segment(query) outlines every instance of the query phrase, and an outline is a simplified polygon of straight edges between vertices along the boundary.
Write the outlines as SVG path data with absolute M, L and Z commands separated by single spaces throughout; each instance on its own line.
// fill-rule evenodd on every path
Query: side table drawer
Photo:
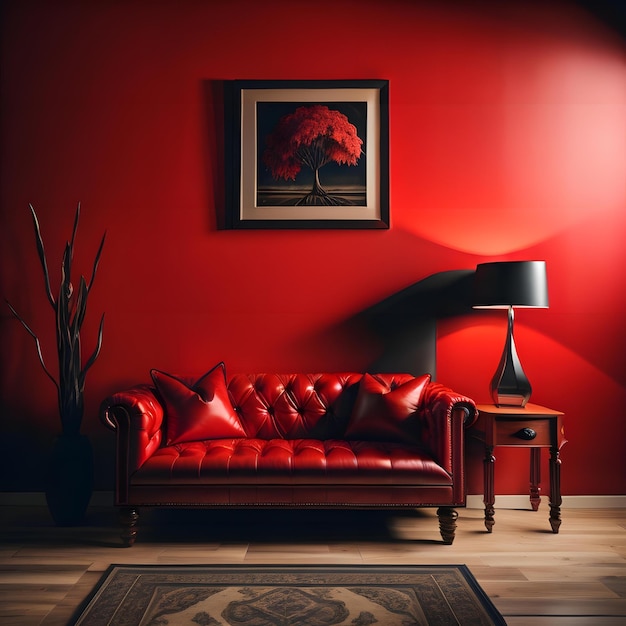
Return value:
M 496 440 L 495 445 L 506 446 L 544 446 L 548 447 L 551 445 L 550 430 L 550 420 L 546 419 L 528 420 L 510 420 L 496 420 Z

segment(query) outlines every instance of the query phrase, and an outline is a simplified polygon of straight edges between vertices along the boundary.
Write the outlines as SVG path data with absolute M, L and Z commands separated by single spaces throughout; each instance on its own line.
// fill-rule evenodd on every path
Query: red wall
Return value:
M 83 208 L 76 263 L 87 274 L 102 231 L 109 232 L 99 276 L 91 296 L 85 343 L 92 346 L 100 311 L 106 311 L 104 349 L 88 380 L 85 429 L 97 449 L 97 488 L 111 489 L 113 436 L 98 423 L 97 406 L 104 395 L 137 381 L 147 381 L 150 367 L 200 374 L 222 358 L 230 371 L 364 370 L 382 349 L 374 338 L 342 332 L 342 324 L 359 311 L 432 274 L 475 267 L 477 262 L 507 259 L 545 259 L 548 265 L 551 308 L 517 313 L 516 337 L 520 356 L 534 388 L 533 400 L 566 411 L 568 444 L 563 451 L 563 494 L 626 494 L 626 346 L 624 281 L 626 216 L 626 41 L 601 19 L 572 2 L 414 2 L 407 0 L 319 0 L 313 4 L 279 0 L 34 2 L 5 2 L 2 23 L 0 293 L 15 305 L 39 333 L 52 365 L 52 313 L 44 296 L 27 207 L 31 201 L 39 213 L 50 257 L 59 260 L 78 200 Z M 221 104 L 214 95 L 213 81 L 238 78 L 282 79 L 385 78 L 390 80 L 390 171 L 392 228 L 387 231 L 219 231 L 216 226 L 223 196 Z M 1 490 L 39 490 L 43 453 L 58 427 L 54 389 L 39 367 L 31 340 L 6 310 L 0 311 L 0 400 L 3 468 Z M 478 312 L 439 324 L 437 378 L 480 401 L 488 401 L 487 388 L 504 342 L 505 321 L 500 315 Z M 498 453 L 497 493 L 523 493 L 527 489 L 526 456 L 506 449 Z M 470 493 L 480 493 L 481 450 L 469 445 Z

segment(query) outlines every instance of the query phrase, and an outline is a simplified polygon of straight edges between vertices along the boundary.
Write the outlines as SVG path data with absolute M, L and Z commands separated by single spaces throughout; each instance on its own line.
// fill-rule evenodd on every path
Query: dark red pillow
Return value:
M 219 363 L 190 386 L 181 379 L 167 373 L 154 369 L 150 372 L 156 388 L 164 405 L 166 417 L 166 445 L 179 443 L 212 439 L 245 437 L 246 434 L 230 401 L 227 390 L 224 363 Z
M 357 396 L 345 434 L 346 440 L 360 440 L 414 443 L 419 440 L 419 428 L 415 414 L 418 409 L 424 388 L 431 381 L 430 373 L 415 378 L 392 389 L 371 375 L 366 373 L 360 382 Z

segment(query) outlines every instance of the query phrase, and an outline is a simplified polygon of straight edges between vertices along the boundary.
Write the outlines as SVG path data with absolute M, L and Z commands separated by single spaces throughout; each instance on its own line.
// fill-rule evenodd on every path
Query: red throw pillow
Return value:
M 385 441 L 413 443 L 418 442 L 419 432 L 415 417 L 424 388 L 431 380 L 430 374 L 422 375 L 392 389 L 371 375 L 366 373 L 361 380 L 357 396 L 345 434 L 347 440 Z
M 224 363 L 219 363 L 194 383 L 191 387 L 179 378 L 155 369 L 151 370 L 151 376 L 164 405 L 166 416 L 166 445 L 179 443 L 212 439 L 245 437 L 246 434 L 230 401 L 227 390 Z

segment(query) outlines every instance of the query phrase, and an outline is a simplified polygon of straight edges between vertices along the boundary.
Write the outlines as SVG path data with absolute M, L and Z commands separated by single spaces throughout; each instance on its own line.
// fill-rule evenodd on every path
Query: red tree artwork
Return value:
M 324 105 L 317 104 L 298 107 L 294 112 L 282 117 L 266 140 L 266 148 L 263 154 L 263 161 L 271 172 L 274 179 L 295 180 L 303 165 L 310 168 L 314 174 L 314 182 L 311 191 L 297 202 L 296 205 L 336 205 L 345 204 L 342 199 L 328 193 L 320 184 L 319 171 L 323 166 L 332 161 L 340 165 L 357 165 L 361 152 L 362 140 L 358 137 L 356 128 L 342 112 L 330 109 Z

